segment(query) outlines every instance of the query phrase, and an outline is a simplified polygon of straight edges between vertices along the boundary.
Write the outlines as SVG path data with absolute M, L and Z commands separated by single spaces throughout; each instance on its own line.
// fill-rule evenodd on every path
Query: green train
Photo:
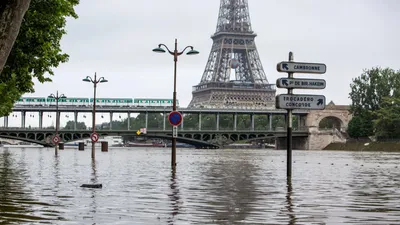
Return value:
M 164 99 L 142 98 L 96 98 L 96 105 L 101 107 L 105 106 L 110 107 L 172 107 L 173 103 L 173 99 Z M 22 97 L 14 104 L 17 106 L 56 106 L 56 100 L 53 98 L 47 97 Z M 88 107 L 92 105 L 94 99 L 92 98 L 70 97 L 72 98 L 62 98 L 58 100 L 58 105 L 62 107 L 65 106 L 84 107 Z M 177 107 L 179 107 L 179 100 L 177 100 Z

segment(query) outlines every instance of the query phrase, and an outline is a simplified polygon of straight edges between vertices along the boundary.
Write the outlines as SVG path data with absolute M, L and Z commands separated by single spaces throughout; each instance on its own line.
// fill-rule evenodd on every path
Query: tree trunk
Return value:
M 29 7 L 31 0 L 0 0 L 0 75 L 7 61 L 7 59 L 11 51 L 16 38 L 17 38 L 23 18 L 26 12 Z

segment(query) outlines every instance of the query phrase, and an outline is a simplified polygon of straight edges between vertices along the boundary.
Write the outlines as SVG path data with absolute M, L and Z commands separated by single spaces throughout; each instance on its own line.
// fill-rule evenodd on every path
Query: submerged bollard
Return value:
M 101 143 L 101 151 L 104 152 L 108 152 L 108 142 L 104 141 L 102 142 Z
M 88 188 L 102 188 L 102 184 L 83 184 L 79 187 Z
M 64 143 L 60 143 L 58 144 L 59 146 L 59 150 L 64 150 Z
M 84 151 L 84 143 L 83 142 L 79 142 L 78 145 L 78 150 L 80 151 Z

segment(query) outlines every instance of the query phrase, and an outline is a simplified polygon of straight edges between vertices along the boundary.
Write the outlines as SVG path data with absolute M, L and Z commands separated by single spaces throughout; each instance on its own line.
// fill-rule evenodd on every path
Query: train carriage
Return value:
M 134 99 L 134 105 L 138 107 L 172 107 L 173 105 L 173 100 L 171 99 L 158 99 L 140 98 L 136 98 L 138 99 Z M 179 106 L 179 102 L 177 99 L 177 107 Z
M 46 98 L 44 97 L 21 97 L 16 103 L 16 105 L 24 105 L 41 106 L 45 106 L 46 104 Z
M 89 104 L 89 98 L 72 97 L 70 98 L 62 98 L 58 100 L 59 107 L 60 106 L 88 106 Z M 56 100 L 53 98 L 47 98 L 46 103 L 47 101 L 47 105 L 51 106 L 55 106 L 56 104 Z
M 121 107 L 131 107 L 133 104 L 133 99 L 129 98 L 96 98 L 96 105 L 99 106 L 104 106 Z M 93 98 L 90 99 L 90 104 L 93 104 Z

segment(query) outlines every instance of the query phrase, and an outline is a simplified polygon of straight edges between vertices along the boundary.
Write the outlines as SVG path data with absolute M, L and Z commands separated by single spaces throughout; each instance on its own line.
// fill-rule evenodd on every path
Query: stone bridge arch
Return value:
M 340 127 L 336 127 L 338 130 L 346 132 L 348 124 L 352 117 L 349 110 L 350 110 L 350 106 L 346 105 L 336 105 L 331 101 L 325 108 L 324 110 L 314 110 L 310 111 L 308 115 L 307 114 L 306 125 L 312 129 L 317 129 L 319 130 L 321 123 L 322 119 L 330 118 L 337 121 L 340 125 Z

